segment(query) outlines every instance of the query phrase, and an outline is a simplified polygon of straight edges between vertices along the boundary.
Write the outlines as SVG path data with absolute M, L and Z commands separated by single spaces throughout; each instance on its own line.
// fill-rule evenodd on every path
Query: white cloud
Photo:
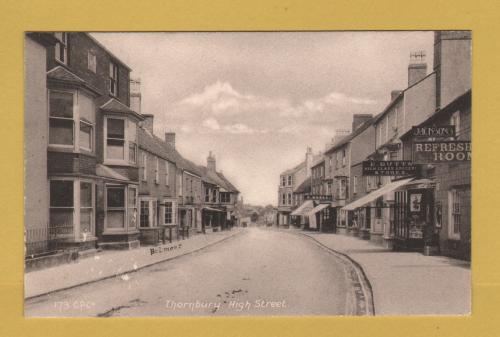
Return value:
M 213 118 L 208 118 L 210 119 L 205 119 L 202 124 L 205 127 L 212 130 L 220 130 L 220 126 L 217 120 Z
M 234 124 L 226 125 L 224 128 L 227 132 L 235 134 L 249 134 L 258 132 L 258 131 L 249 127 L 248 125 L 240 123 L 238 123 Z

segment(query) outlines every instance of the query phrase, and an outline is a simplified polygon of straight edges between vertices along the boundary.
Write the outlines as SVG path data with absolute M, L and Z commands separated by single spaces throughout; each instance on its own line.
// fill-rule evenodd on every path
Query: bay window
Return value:
M 69 92 L 49 91 L 49 144 L 67 146 L 73 147 L 74 143 L 74 93 Z
M 125 186 L 108 186 L 106 192 L 107 196 L 106 199 L 107 203 L 106 224 L 107 228 L 112 229 L 116 229 L 125 228 L 125 222 L 126 218 L 125 215 L 126 211 L 125 204 Z
M 63 237 L 74 241 L 85 240 L 94 235 L 95 231 L 95 213 L 94 182 L 85 180 L 68 178 L 55 178 L 50 180 L 50 207 L 49 211 L 50 215 L 50 222 L 49 226 L 54 234 L 58 237 Z
M 136 123 L 126 118 L 120 117 L 106 117 L 104 125 L 105 153 L 105 162 L 109 164 L 121 165 L 136 164 L 137 162 L 137 142 Z
M 125 160 L 125 120 L 121 119 L 109 118 L 107 120 L 107 158 L 110 159 Z
M 114 231 L 119 230 L 126 230 L 136 228 L 137 224 L 137 187 L 133 186 L 119 185 L 106 185 L 106 230 Z
M 95 110 L 93 99 L 80 91 L 65 91 L 49 90 L 49 145 L 53 148 L 64 148 L 71 149 L 76 152 L 82 151 L 87 152 L 93 152 L 94 136 Z M 75 125 L 77 130 L 75 133 Z

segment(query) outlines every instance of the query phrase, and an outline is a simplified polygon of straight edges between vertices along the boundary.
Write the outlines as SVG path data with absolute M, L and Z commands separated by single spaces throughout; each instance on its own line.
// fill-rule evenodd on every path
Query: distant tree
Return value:
M 254 212 L 252 213 L 250 218 L 252 222 L 257 222 L 259 218 L 259 214 L 256 212 Z

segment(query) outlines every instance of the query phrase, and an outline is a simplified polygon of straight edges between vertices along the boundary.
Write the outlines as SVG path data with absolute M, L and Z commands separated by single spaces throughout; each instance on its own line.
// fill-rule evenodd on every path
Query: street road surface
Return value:
M 230 239 L 195 253 L 157 264 L 132 273 L 28 300 L 25 305 L 25 315 L 30 316 L 98 316 L 102 317 L 121 316 L 201 316 L 250 315 L 342 315 L 346 313 L 350 288 L 347 267 L 333 255 L 321 248 L 305 237 L 271 229 L 250 228 Z

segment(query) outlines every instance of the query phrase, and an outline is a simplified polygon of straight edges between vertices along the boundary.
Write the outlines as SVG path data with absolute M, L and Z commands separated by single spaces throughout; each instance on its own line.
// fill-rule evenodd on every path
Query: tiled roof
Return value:
M 180 153 L 171 146 L 167 144 L 160 138 L 151 133 L 143 128 L 138 128 L 138 137 L 139 147 L 164 159 L 175 163 L 178 168 L 185 170 L 193 174 L 197 175 L 201 177 L 202 173 L 196 164 L 182 157 Z
M 235 186 L 220 172 L 217 172 L 217 174 L 226 184 L 226 189 L 230 192 L 234 192 L 239 193 L 239 192 Z
M 291 169 L 289 169 L 281 173 L 281 175 L 283 175 L 292 174 L 301 169 L 305 167 L 305 161 L 302 162 L 293 168 Z
M 105 111 L 119 113 L 123 113 L 132 114 L 142 120 L 144 117 L 131 109 L 127 106 L 121 102 L 114 98 L 112 98 L 109 100 L 100 107 L 100 109 Z
M 311 191 L 311 179 L 312 178 L 308 177 L 292 192 L 297 193 L 307 193 Z
M 57 66 L 47 72 L 47 79 L 49 80 L 63 82 L 81 86 L 86 88 L 100 95 L 102 94 L 98 89 L 91 85 L 81 78 L 64 67 L 62 66 Z

